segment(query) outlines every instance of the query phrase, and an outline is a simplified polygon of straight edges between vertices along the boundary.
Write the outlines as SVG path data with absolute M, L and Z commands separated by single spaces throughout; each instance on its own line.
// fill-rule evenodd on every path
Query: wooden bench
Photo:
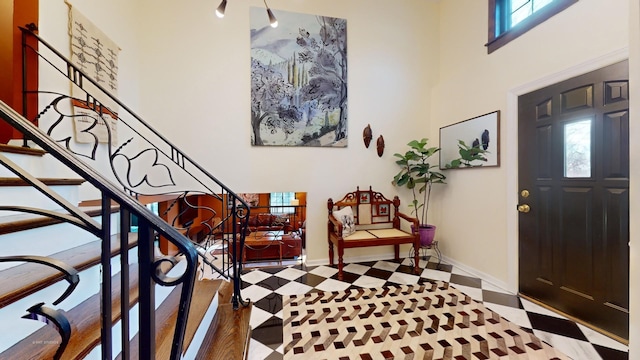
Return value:
M 413 253 L 414 273 L 419 274 L 419 259 L 420 237 L 418 231 L 418 220 L 399 211 L 400 200 L 396 195 L 391 201 L 380 193 L 372 190 L 362 190 L 358 187 L 356 191 L 348 193 L 339 201 L 335 202 L 330 198 L 327 203 L 328 213 L 328 239 L 330 264 L 334 265 L 334 244 L 337 248 L 338 254 L 338 279 L 343 280 L 343 257 L 345 248 L 351 248 L 390 245 L 394 245 L 395 259 L 399 260 L 399 244 L 413 244 L 414 249 Z M 401 220 L 406 221 L 405 228 L 401 227 Z M 350 230 L 356 230 L 349 235 Z M 353 217 L 348 217 L 351 212 Z

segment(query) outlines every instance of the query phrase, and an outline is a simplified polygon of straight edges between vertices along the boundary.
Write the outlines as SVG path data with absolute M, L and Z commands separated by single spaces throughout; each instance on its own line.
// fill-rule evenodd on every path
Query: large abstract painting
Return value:
M 346 20 L 337 18 L 280 11 L 276 11 L 279 27 L 270 28 L 264 8 L 252 7 L 250 19 L 251 35 L 251 143 L 257 146 L 299 146 L 346 147 L 348 135 L 347 124 L 347 67 Z

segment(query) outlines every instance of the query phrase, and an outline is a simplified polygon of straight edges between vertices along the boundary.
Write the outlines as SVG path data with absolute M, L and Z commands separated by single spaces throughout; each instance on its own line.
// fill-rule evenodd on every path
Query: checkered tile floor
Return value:
M 274 360 L 283 358 L 282 333 L 282 295 L 302 294 L 315 289 L 326 291 L 334 291 L 360 287 L 378 287 L 386 285 L 421 283 L 428 280 L 441 280 L 449 282 L 458 289 L 510 321 L 526 328 L 533 329 L 534 334 L 564 353 L 574 359 L 605 359 L 628 359 L 627 347 L 586 327 L 575 323 L 537 305 L 472 276 L 450 265 L 442 264 L 439 269 L 431 262 L 422 259 L 420 265 L 423 270 L 420 276 L 413 275 L 409 258 L 399 262 L 392 260 L 345 264 L 344 281 L 337 280 L 337 268 L 329 266 L 308 267 L 303 265 L 296 265 L 285 267 L 269 267 L 246 270 L 243 275 L 242 295 L 245 299 L 249 298 L 254 304 L 251 315 L 252 337 L 249 349 L 249 360 Z

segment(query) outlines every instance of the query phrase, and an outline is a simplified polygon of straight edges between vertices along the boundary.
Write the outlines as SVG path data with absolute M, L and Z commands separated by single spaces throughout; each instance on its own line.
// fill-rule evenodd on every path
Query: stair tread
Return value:
M 235 359 L 239 360 L 246 359 L 251 335 L 250 317 L 253 304 L 234 310 L 232 304 L 228 303 L 219 305 L 217 313 L 209 328 L 196 357 L 198 359 L 207 359 L 218 360 Z
M 0 218 L 0 235 L 5 234 L 22 231 L 34 228 L 42 227 L 61 223 L 60 220 L 38 215 L 19 213 L 19 215 L 4 217 Z M 80 207 L 80 210 L 84 211 L 88 216 L 93 217 L 101 215 L 101 207 L 97 206 L 90 206 L 88 207 Z M 116 213 L 121 209 L 116 205 L 111 205 L 111 213 Z M 60 213 L 66 213 L 62 209 Z
M 77 185 L 84 184 L 85 180 L 81 178 L 37 178 L 46 185 L 51 186 Z M 30 184 L 18 177 L 0 177 L 0 186 L 31 186 Z
M 28 148 L 20 146 L 9 145 L 5 144 L 0 144 L 0 152 L 4 152 L 11 153 L 21 154 L 37 156 L 42 156 L 46 154 L 46 151 L 45 151 L 41 149 L 32 148 Z
M 157 359 L 168 359 L 170 355 L 174 331 L 177 318 L 177 312 L 180 302 L 180 293 L 182 289 L 182 285 L 178 285 L 161 304 L 156 310 L 156 350 L 155 354 Z M 222 280 L 203 280 L 195 282 L 183 345 L 183 352 L 188 348 L 204 316 L 219 288 L 225 282 Z M 139 336 L 136 334 L 132 340 L 130 346 L 130 353 L 132 357 L 137 354 L 139 350 Z M 116 359 L 122 359 L 121 353 Z
M 63 279 L 62 273 L 54 269 L 40 264 L 28 263 L 23 264 L 0 271 L 0 308 L 38 291 L 54 283 Z M 101 252 L 101 240 L 97 240 L 89 243 L 59 252 L 49 256 L 55 259 L 61 260 L 79 271 L 99 263 Z M 111 236 L 111 252 L 112 256 L 119 253 L 120 247 L 119 234 Z M 137 244 L 137 234 L 133 233 L 129 233 L 128 243 L 130 248 Z
M 76 359 L 85 357 L 96 346 L 100 344 L 101 329 L 100 318 L 100 294 L 97 293 L 87 299 L 80 304 L 65 313 L 72 326 L 72 335 L 69 343 L 61 359 Z M 48 359 L 52 358 L 58 347 L 60 337 L 55 329 L 51 326 L 44 326 L 0 354 L 1 359 Z M 120 283 L 120 272 L 112 277 L 112 292 L 113 296 L 112 307 L 112 319 L 115 323 L 121 316 L 120 296 L 121 292 Z M 130 264 L 129 269 L 129 307 L 133 306 L 138 300 L 138 264 Z

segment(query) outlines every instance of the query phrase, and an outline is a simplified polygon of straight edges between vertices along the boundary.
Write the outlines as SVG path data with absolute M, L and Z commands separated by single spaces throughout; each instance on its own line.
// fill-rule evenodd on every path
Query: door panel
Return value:
M 629 160 L 628 63 L 622 62 L 519 97 L 519 190 L 529 190 L 530 196 L 520 198 L 520 204 L 529 204 L 531 211 L 519 215 L 519 276 L 520 292 L 622 338 L 628 338 L 629 224 Z

